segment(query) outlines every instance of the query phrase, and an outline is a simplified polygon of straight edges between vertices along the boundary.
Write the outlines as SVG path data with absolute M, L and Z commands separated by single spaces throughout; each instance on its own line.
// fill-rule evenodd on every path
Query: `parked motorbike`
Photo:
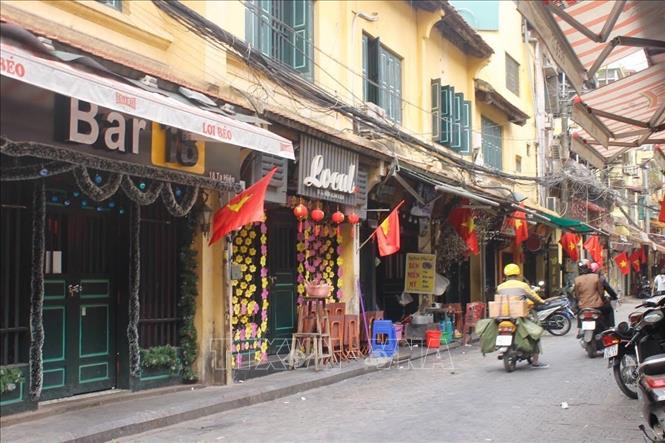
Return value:
M 638 292 L 637 297 L 641 299 L 646 299 L 651 297 L 651 286 L 647 278 L 643 276 L 641 281 L 638 287 Z
M 605 325 L 605 321 L 601 311 L 593 308 L 582 308 L 578 314 L 578 320 L 581 322 L 582 336 L 580 343 L 587 353 L 589 358 L 595 358 L 598 351 L 604 349 L 604 346 L 601 333 L 606 329 Z
M 562 336 L 568 333 L 572 325 L 572 320 L 575 316 L 571 309 L 569 300 L 564 296 L 550 298 L 545 300 L 545 304 L 536 306 L 535 309 L 539 322 L 542 327 L 553 335 L 558 336 Z
M 509 318 L 496 319 L 499 322 L 498 327 L 498 334 L 496 340 L 496 347 L 499 352 L 498 359 L 503 360 L 505 370 L 510 373 L 514 371 L 518 362 L 526 360 L 531 364 L 532 353 L 522 351 L 521 349 L 518 349 L 515 343 L 515 335 L 517 328 L 516 320 Z

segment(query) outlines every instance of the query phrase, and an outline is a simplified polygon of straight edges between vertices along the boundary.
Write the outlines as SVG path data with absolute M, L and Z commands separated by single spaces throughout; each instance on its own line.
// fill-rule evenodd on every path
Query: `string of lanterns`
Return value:
M 319 233 L 319 225 L 325 218 L 325 213 L 321 207 L 321 203 L 315 203 L 315 208 L 310 211 L 306 205 L 301 200 L 293 209 L 293 213 L 299 223 L 298 228 L 299 233 L 303 233 L 303 222 L 305 221 L 310 217 L 313 222 L 316 223 L 314 232 L 317 237 Z M 360 221 L 360 216 L 353 211 L 346 215 L 338 209 L 331 215 L 331 220 L 336 225 L 338 233 L 339 233 L 340 226 L 346 219 L 350 225 L 357 225 Z

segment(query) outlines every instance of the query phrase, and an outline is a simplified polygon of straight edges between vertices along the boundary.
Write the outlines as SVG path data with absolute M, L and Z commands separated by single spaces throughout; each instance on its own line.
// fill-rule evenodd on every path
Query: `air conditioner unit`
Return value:
M 371 102 L 365 102 L 361 108 L 367 115 L 378 120 L 382 120 L 386 118 L 386 111 L 382 108 L 376 104 Z
M 557 197 L 547 197 L 546 201 L 546 205 L 548 209 L 557 213 L 560 213 L 560 199 Z

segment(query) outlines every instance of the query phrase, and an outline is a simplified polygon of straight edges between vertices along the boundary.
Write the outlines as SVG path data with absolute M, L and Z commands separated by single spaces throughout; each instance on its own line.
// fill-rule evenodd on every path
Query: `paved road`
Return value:
M 542 358 L 552 366 L 547 369 L 534 369 L 524 366 L 509 375 L 493 354 L 483 357 L 477 346 L 457 349 L 451 353 L 454 371 L 447 353 L 441 353 L 440 358 L 431 358 L 423 368 L 400 368 L 386 370 L 294 396 L 180 424 L 132 437 L 126 441 L 151 442 L 192 442 L 349 441 L 382 442 L 413 441 L 482 442 L 643 442 L 638 426 L 640 419 L 637 402 L 624 397 L 617 388 L 604 359 L 588 359 L 571 332 L 565 337 L 545 337 L 543 341 L 544 354 Z M 624 319 L 631 306 L 624 303 L 616 319 Z M 561 408 L 562 402 L 567 402 L 568 409 Z

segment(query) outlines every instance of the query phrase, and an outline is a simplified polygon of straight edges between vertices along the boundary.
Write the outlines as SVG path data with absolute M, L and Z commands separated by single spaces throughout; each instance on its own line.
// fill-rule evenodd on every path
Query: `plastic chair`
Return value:
M 362 356 L 360 348 L 359 325 L 359 316 L 355 315 L 346 315 L 344 325 L 344 340 L 345 354 L 346 358 L 358 358 Z
M 345 321 L 345 316 L 341 315 L 329 315 L 331 352 L 334 361 L 340 361 L 344 356 L 345 328 L 346 330 Z
M 340 315 L 344 315 L 346 314 L 345 307 L 345 303 L 328 303 L 325 308 L 329 316 Z
M 388 357 L 393 356 L 397 347 L 397 343 L 395 331 L 391 320 L 374 320 L 372 330 L 371 348 L 373 353 L 379 354 Z

